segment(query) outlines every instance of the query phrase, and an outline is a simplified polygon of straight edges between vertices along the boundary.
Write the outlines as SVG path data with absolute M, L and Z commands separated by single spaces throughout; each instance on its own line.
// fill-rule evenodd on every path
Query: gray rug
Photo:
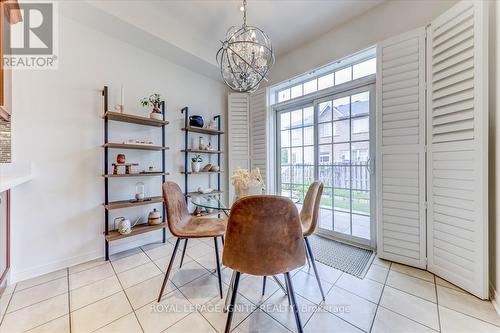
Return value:
M 361 248 L 336 241 L 316 235 L 312 235 L 307 239 L 309 239 L 315 259 L 319 262 L 360 278 L 364 278 L 375 256 L 374 251 Z

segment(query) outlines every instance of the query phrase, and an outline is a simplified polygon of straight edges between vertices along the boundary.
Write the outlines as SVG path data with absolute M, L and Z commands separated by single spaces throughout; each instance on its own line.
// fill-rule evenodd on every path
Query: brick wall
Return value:
M 0 163 L 11 163 L 11 125 L 10 121 L 8 121 L 0 117 Z

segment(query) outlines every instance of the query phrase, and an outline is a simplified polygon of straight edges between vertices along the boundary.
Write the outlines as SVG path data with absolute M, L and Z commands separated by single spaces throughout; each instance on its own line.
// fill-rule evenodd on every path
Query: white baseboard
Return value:
M 490 283 L 490 298 L 493 305 L 498 315 L 500 316 L 500 293 L 499 295 L 491 282 Z
M 8 280 L 8 284 L 12 284 L 59 270 L 99 258 L 103 258 L 104 254 L 104 249 L 99 249 L 88 253 L 75 256 L 52 262 L 53 263 L 46 264 L 20 271 L 16 271 L 15 268 L 11 270 L 9 279 Z M 151 234 L 140 237 L 139 236 L 121 241 L 116 241 L 117 244 L 110 246 L 110 255 L 131 249 L 151 243 L 161 241 L 161 235 Z M 167 232 L 167 238 L 169 236 Z
M 20 271 L 12 270 L 10 276 L 9 284 L 17 283 L 17 282 L 25 280 L 39 276 L 59 270 L 68 267 L 99 258 L 103 258 L 103 250 L 97 250 L 88 253 L 71 257 L 34 267 L 24 270 Z

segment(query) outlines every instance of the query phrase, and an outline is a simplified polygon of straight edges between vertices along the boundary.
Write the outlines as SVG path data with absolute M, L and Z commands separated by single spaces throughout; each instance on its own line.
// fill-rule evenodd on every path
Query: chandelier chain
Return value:
M 245 28 L 246 24 L 246 16 L 247 12 L 246 7 L 246 0 L 243 0 L 243 25 Z

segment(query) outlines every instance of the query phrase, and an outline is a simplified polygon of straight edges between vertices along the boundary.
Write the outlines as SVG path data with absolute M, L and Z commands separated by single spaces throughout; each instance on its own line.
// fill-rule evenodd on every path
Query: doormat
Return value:
M 358 247 L 340 242 L 316 235 L 312 235 L 308 237 L 311 244 L 312 250 L 317 261 L 357 277 L 362 279 L 364 278 L 375 256 L 374 251 Z

